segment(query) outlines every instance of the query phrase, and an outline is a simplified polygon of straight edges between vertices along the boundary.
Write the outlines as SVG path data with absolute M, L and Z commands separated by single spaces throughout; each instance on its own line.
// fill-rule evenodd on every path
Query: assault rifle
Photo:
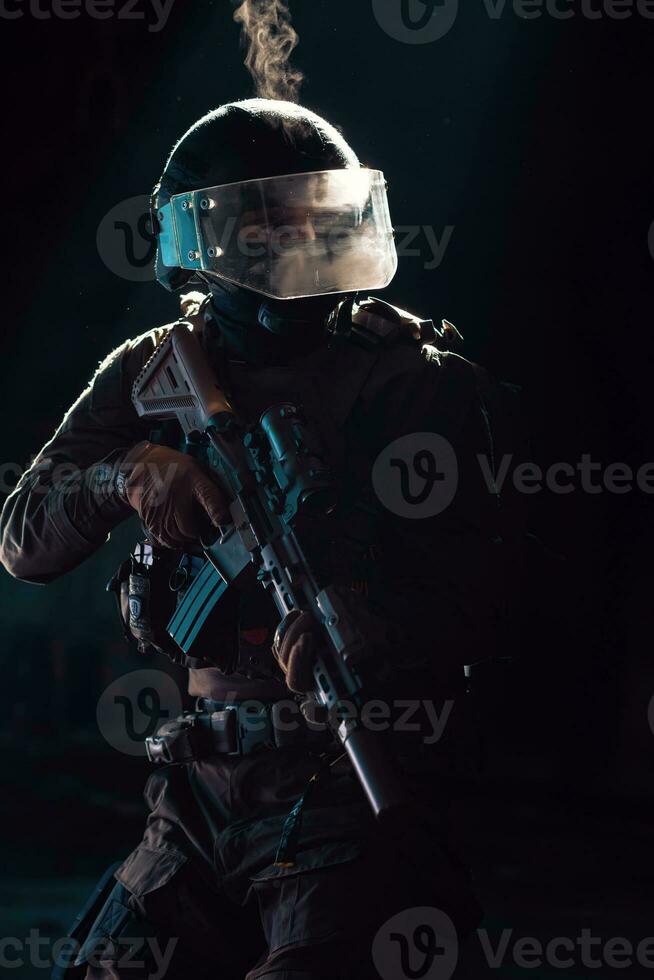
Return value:
M 363 701 L 361 666 L 366 657 L 366 641 L 334 585 L 319 583 L 305 552 L 301 530 L 305 516 L 327 516 L 336 504 L 336 490 L 333 476 L 321 458 L 319 446 L 299 407 L 290 403 L 272 405 L 261 416 L 257 425 L 244 426 L 237 418 L 213 372 L 197 338 L 186 321 L 176 323 L 135 380 L 132 397 L 138 416 L 155 419 L 178 419 L 190 446 L 203 446 L 207 461 L 229 495 L 232 524 L 225 526 L 215 544 L 204 546 L 207 560 L 167 628 L 183 652 L 187 652 L 216 604 L 230 587 L 240 587 L 253 576 L 271 594 L 281 619 L 292 610 L 309 611 L 322 635 L 314 670 L 315 700 L 327 710 L 333 732 L 345 750 L 376 817 L 383 818 L 404 808 L 405 800 L 380 736 L 361 726 L 359 711 L 356 718 L 339 716 L 338 707 L 345 700 L 361 705 Z

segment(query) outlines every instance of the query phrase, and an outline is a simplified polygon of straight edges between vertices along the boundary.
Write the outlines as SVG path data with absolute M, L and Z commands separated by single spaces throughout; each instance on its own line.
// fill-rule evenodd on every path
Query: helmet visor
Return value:
M 384 176 L 380 171 L 353 168 L 244 181 L 176 195 L 158 213 L 161 230 L 159 244 L 163 265 L 208 272 L 269 297 L 287 299 L 382 288 L 390 283 L 398 266 L 389 213 Z

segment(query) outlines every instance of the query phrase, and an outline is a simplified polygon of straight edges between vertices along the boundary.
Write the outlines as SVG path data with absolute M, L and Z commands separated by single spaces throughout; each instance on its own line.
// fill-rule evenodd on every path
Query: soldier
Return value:
M 260 705 L 261 735 L 244 743 L 197 744 L 169 725 L 169 763 L 154 770 L 145 789 L 150 813 L 143 841 L 124 862 L 85 918 L 81 950 L 67 977 L 237 977 L 305 980 L 377 976 L 370 950 L 376 933 L 389 917 L 407 908 L 434 905 L 450 917 L 460 937 L 474 929 L 479 915 L 466 872 L 447 841 L 446 814 L 456 730 L 464 688 L 463 666 L 491 656 L 516 554 L 513 510 L 478 461 L 480 455 L 492 466 L 510 447 L 505 437 L 507 392 L 481 369 L 445 348 L 428 322 L 359 293 L 388 285 L 397 265 L 381 175 L 363 168 L 342 134 L 318 116 L 291 103 L 254 99 L 223 106 L 198 121 L 174 147 L 153 197 L 159 236 L 157 278 L 169 290 L 203 287 L 183 299 L 183 309 L 240 418 L 255 422 L 264 408 L 286 398 L 300 404 L 318 433 L 340 482 L 340 500 L 321 545 L 321 562 L 343 590 L 381 660 L 388 664 L 389 725 L 414 712 L 393 750 L 423 816 L 420 833 L 389 838 L 375 824 L 347 760 L 334 755 L 328 732 L 302 716 L 281 741 L 271 721 L 274 705 L 311 690 L 315 639 L 308 615 L 291 613 L 278 629 L 266 595 L 257 587 L 239 596 L 198 658 L 184 658 L 154 621 L 155 596 L 148 621 L 135 624 L 141 645 L 152 644 L 185 664 L 198 713 L 236 711 L 246 701 Z M 170 326 L 130 339 L 108 356 L 3 507 L 0 558 L 12 576 L 44 584 L 82 563 L 119 523 L 137 511 L 159 553 L 193 554 L 228 518 L 226 493 L 211 473 L 180 447 L 179 432 L 166 425 L 155 434 L 136 413 L 129 396 L 135 379 Z M 386 446 L 426 431 L 448 439 L 457 471 L 441 474 L 420 469 L 426 493 L 406 490 L 404 504 L 393 506 L 372 470 Z M 174 196 L 203 189 L 203 255 L 171 233 L 169 205 Z M 435 482 L 457 477 L 449 507 L 422 506 Z M 408 460 L 395 460 L 398 478 L 413 479 Z M 443 733 L 436 723 L 446 703 L 454 704 Z M 62 463 L 77 469 L 59 478 Z

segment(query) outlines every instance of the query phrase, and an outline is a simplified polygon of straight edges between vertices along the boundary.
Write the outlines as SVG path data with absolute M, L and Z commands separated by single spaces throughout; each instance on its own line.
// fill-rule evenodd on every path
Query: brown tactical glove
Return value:
M 198 544 L 204 539 L 215 537 L 215 531 L 219 525 L 230 522 L 229 502 L 223 489 L 201 465 L 191 457 L 167 447 L 143 441 L 128 452 L 119 468 L 116 484 L 118 492 L 138 513 L 157 543 L 168 548 L 179 549 Z
M 314 690 L 315 682 L 313 675 L 317 647 L 320 642 L 321 629 L 309 612 L 293 610 L 283 618 L 277 629 L 273 640 L 272 651 L 285 676 L 287 686 L 292 692 L 304 694 Z M 393 628 L 372 611 L 364 598 L 352 590 L 339 589 L 339 593 L 355 623 L 364 638 L 368 655 L 379 660 L 387 656 L 390 647 L 394 641 Z
M 306 693 L 314 689 L 313 670 L 318 628 L 312 616 L 307 612 L 292 610 L 284 618 L 276 630 L 272 646 L 273 653 L 285 676 L 287 687 L 295 693 Z

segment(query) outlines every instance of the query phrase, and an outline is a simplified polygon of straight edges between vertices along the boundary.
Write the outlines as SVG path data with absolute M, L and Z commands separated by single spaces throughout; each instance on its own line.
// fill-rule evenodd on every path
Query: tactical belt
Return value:
M 267 703 L 251 701 L 234 704 L 199 699 L 196 711 L 188 712 L 164 724 L 155 735 L 146 738 L 145 742 L 148 759 L 156 765 L 181 764 L 219 754 L 238 756 L 265 749 L 274 749 L 303 744 L 314 750 L 324 750 L 333 738 L 326 724 L 307 721 L 296 702 L 286 701 Z

